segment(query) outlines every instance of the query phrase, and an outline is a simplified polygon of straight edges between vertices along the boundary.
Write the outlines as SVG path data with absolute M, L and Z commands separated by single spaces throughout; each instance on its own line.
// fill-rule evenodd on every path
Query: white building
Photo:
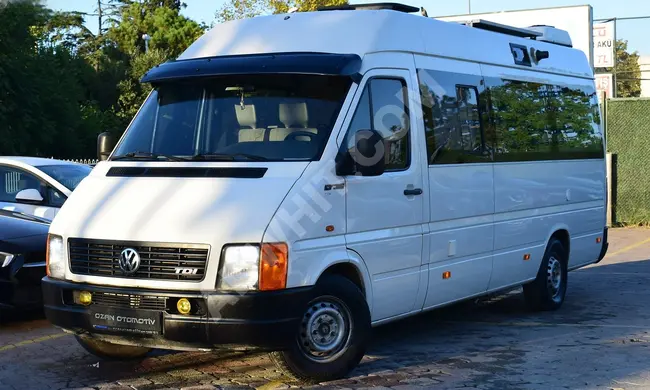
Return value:
M 641 97 L 650 97 L 650 55 L 639 56 L 639 63 L 641 74 Z

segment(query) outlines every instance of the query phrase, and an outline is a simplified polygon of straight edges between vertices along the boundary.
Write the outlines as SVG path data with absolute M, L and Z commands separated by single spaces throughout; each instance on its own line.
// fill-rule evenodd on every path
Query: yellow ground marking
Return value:
M 606 254 L 609 256 L 613 256 L 621 254 L 638 247 L 647 243 L 650 243 L 650 237 L 646 239 L 638 242 L 627 246 L 614 252 Z
M 69 335 L 66 333 L 59 333 L 57 334 L 50 335 L 37 338 L 25 340 L 4 346 L 0 347 L 0 353 L 5 351 L 14 349 L 23 346 L 31 344 L 38 343 L 58 338 Z

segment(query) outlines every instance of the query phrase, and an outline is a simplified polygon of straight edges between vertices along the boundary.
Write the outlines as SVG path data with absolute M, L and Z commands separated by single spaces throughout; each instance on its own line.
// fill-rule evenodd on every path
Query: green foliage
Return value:
M 177 56 L 194 41 L 203 34 L 204 28 L 195 22 L 180 15 L 178 10 L 162 7 L 150 9 L 146 4 L 135 2 L 122 9 L 121 22 L 106 33 L 109 38 L 116 43 L 119 49 L 126 53 L 141 52 L 145 50 L 145 42 L 142 34 L 148 34 L 151 38 L 149 48 L 165 50 L 172 56 Z
M 223 5 L 216 13 L 216 21 L 221 22 L 252 17 L 265 14 L 272 14 L 285 13 L 292 9 L 296 9 L 301 12 L 316 11 L 319 7 L 340 5 L 347 4 L 347 0 L 231 0 Z
M 640 97 L 641 93 L 641 75 L 639 63 L 639 56 L 637 52 L 628 53 L 628 41 L 624 40 L 616 40 L 616 97 L 621 98 Z M 613 68 L 598 68 L 595 73 L 614 73 Z
M 131 65 L 127 73 L 127 78 L 121 81 L 118 85 L 118 89 L 120 93 L 119 100 L 120 109 L 118 114 L 123 120 L 128 121 L 136 114 L 139 108 L 151 90 L 149 85 L 138 82 L 146 72 L 155 66 L 166 61 L 169 57 L 169 53 L 163 50 L 157 49 L 152 49 L 145 53 L 135 53 L 131 60 Z
M 71 12 L 54 12 L 44 7 L 41 0 L 25 0 L 0 4 L 0 140 L 0 155 L 12 155 L 16 154 L 66 158 L 94 158 L 97 133 L 109 130 L 118 135 L 124 130 L 150 90 L 150 86 L 140 84 L 139 80 L 149 69 L 178 55 L 203 33 L 205 27 L 180 15 L 180 10 L 186 6 L 179 0 L 95 0 L 99 32 L 96 36 L 86 26 L 85 14 Z M 150 49 L 146 54 L 142 35 L 146 32 L 151 38 L 149 45 Z
M 609 100 L 607 104 L 607 145 L 610 152 L 617 155 L 616 174 L 615 201 L 614 210 L 617 223 L 634 224 L 650 224 L 650 171 L 650 156 L 648 152 L 650 144 L 650 99 L 635 99 L 633 100 Z
M 53 47 L 41 44 L 42 32 L 48 30 L 48 24 L 53 15 L 34 0 L 8 4 L 0 13 L 0 87 L 0 135 L 4 141 L 0 144 L 0 154 L 35 154 L 42 155 L 55 154 L 70 157 L 78 150 L 79 144 L 74 133 L 83 127 L 79 104 L 83 99 L 83 89 L 80 85 L 79 78 L 87 66 L 84 61 L 76 57 L 63 45 Z

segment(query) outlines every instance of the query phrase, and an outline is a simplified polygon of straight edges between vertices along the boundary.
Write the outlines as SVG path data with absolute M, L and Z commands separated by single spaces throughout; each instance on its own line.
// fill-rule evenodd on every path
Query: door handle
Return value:
M 406 189 L 404 190 L 404 194 L 405 196 L 409 196 L 422 195 L 423 192 L 422 189 L 418 188 L 413 188 L 415 189 Z

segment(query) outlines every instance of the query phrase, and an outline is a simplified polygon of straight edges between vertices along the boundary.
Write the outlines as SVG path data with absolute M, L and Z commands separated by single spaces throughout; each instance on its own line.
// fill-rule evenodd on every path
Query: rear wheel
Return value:
M 142 358 L 150 352 L 151 348 L 115 344 L 99 340 L 97 340 L 87 336 L 75 336 L 80 345 L 88 352 L 103 359 L 112 360 L 133 360 Z
M 568 278 L 568 272 L 567 268 L 568 260 L 568 255 L 562 243 L 558 239 L 552 238 L 548 245 L 536 279 L 532 282 L 524 286 L 524 294 L 527 304 L 531 309 L 541 311 L 556 310 L 560 308 L 564 301 L 566 293 Z
M 321 382 L 341 378 L 358 365 L 365 352 L 371 330 L 369 310 L 364 296 L 357 286 L 348 279 L 337 275 L 325 275 L 315 287 L 316 295 L 305 310 L 295 340 L 287 350 L 271 353 L 271 360 L 288 375 L 300 380 L 310 382 Z

